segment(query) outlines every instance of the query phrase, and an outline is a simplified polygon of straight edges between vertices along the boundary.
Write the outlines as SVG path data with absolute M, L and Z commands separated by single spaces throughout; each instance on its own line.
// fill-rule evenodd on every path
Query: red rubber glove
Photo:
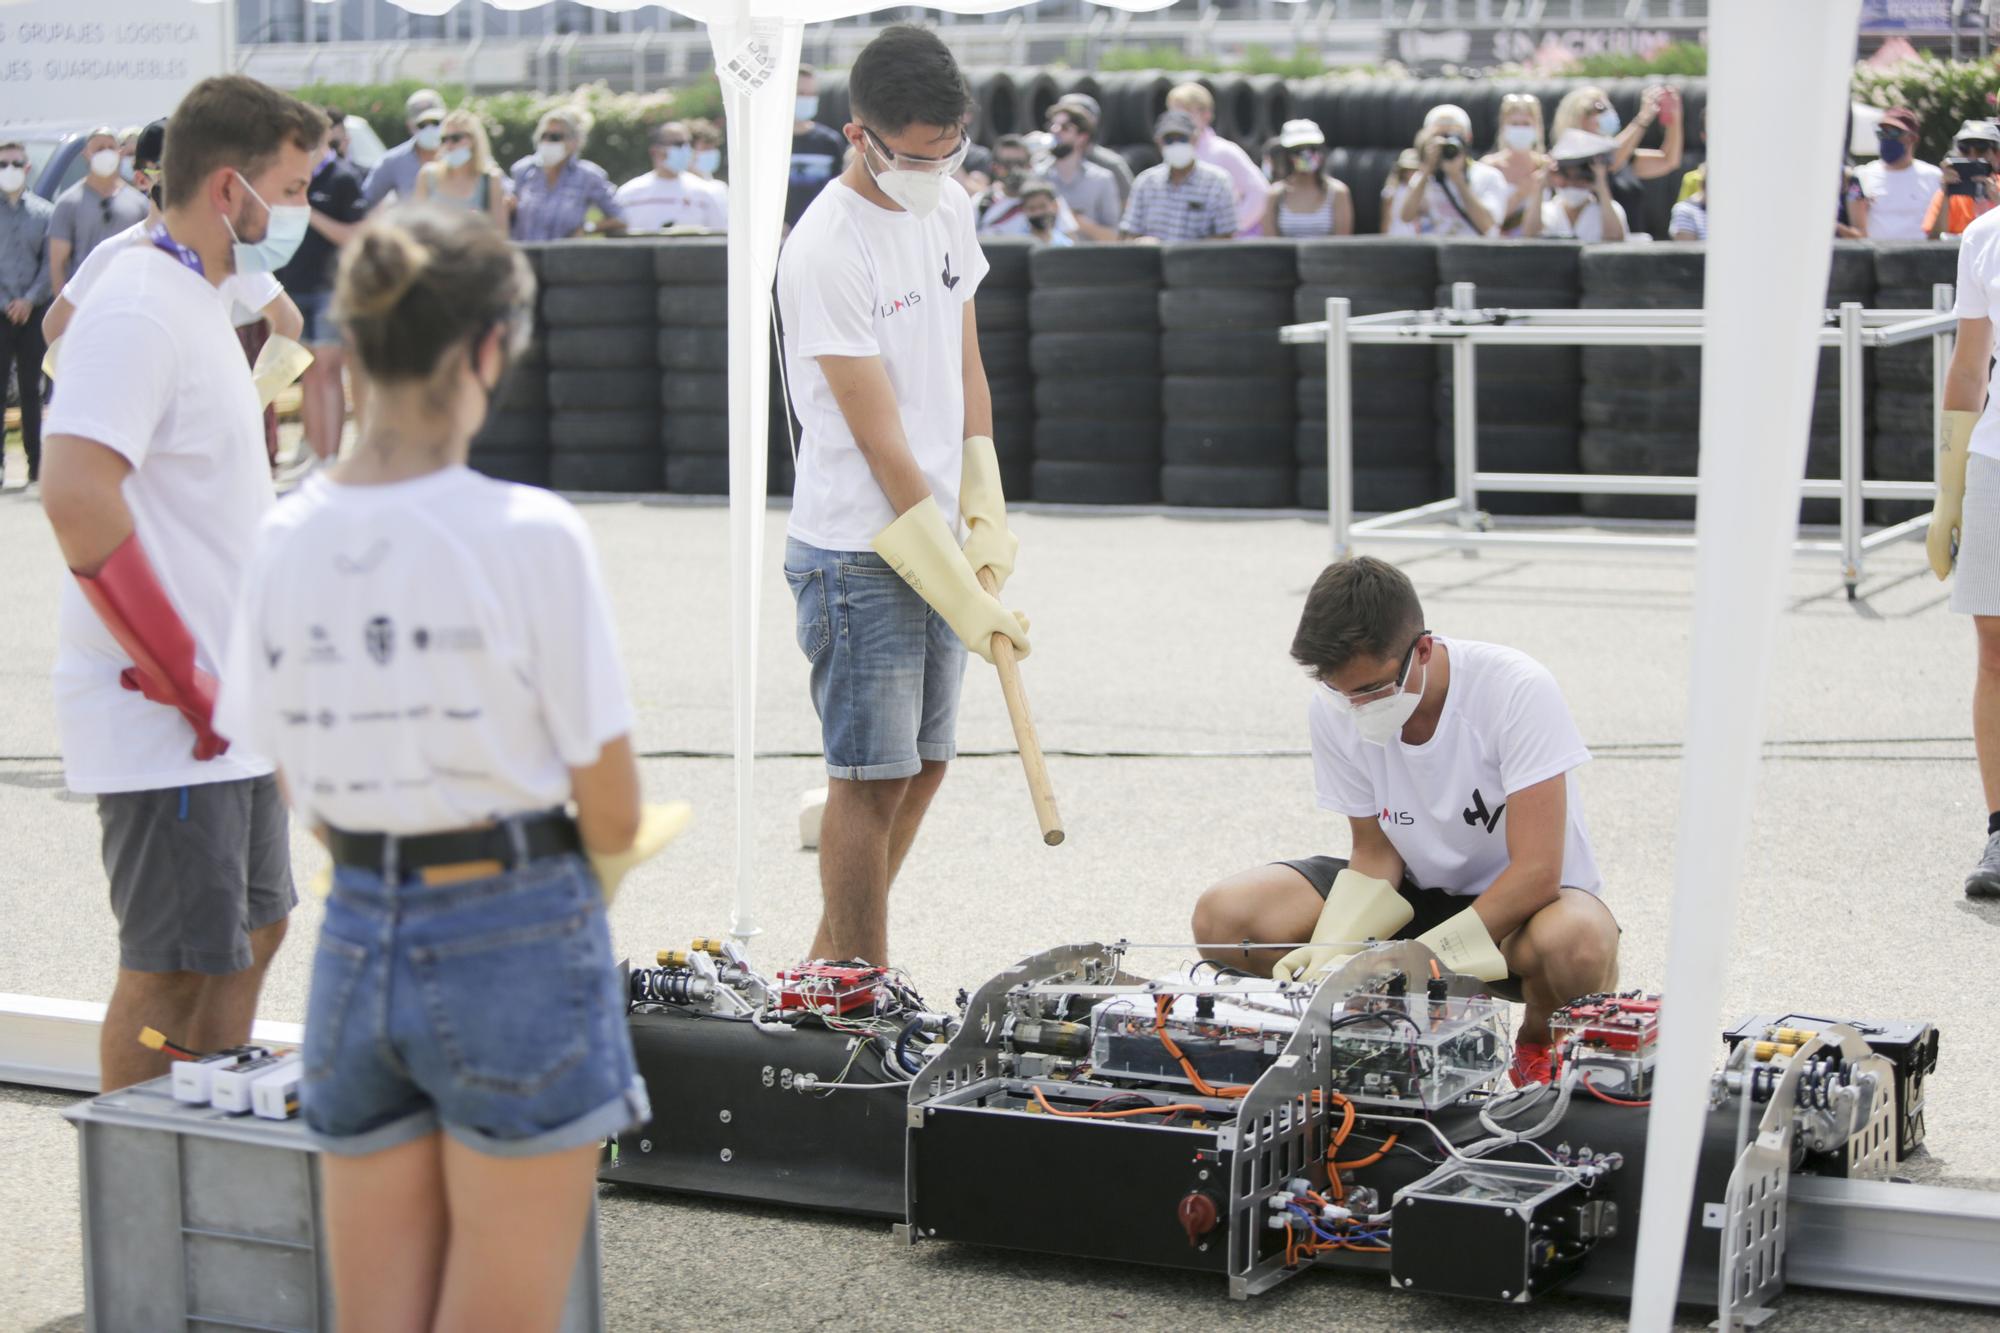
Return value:
M 91 606 L 135 665 L 120 674 L 122 686 L 181 713 L 195 731 L 194 757 L 205 762 L 226 753 L 230 744 L 212 728 L 217 681 L 196 665 L 196 646 L 192 635 L 168 597 L 135 533 L 122 542 L 93 577 L 72 571 Z

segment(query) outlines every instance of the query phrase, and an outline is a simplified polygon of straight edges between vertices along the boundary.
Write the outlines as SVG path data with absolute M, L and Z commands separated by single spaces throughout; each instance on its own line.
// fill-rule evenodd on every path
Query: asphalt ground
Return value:
M 1056 850 L 1040 843 L 993 672 L 975 659 L 967 675 L 957 763 L 909 860 L 891 905 L 894 958 L 936 1004 L 1042 947 L 1089 938 L 1185 939 L 1193 900 L 1212 879 L 1258 861 L 1345 849 L 1344 826 L 1313 809 L 1303 716 L 1308 687 L 1285 654 L 1304 592 L 1328 554 L 1326 527 L 1303 517 L 1029 513 L 1016 517 L 1024 557 L 1006 600 L 1032 613 L 1036 647 L 1024 670 L 1070 839 Z M 1944 1031 L 1943 1061 L 1930 1087 L 1930 1147 L 1905 1168 L 1921 1181 L 2000 1189 L 2000 1155 L 1983 1097 L 2000 1076 L 2000 1052 L 1975 1037 L 1993 1002 L 2000 909 L 1964 901 L 1959 884 L 1983 844 L 1984 815 L 1969 736 L 1972 634 L 1909 545 L 1872 558 L 1859 602 L 1847 602 L 1831 562 L 1801 558 L 1790 575 L 1754 817 L 1755 838 L 1730 936 L 1726 1014 L 1789 1010 L 1934 1020 Z M 947 1245 L 902 1248 L 879 1223 L 608 1190 L 601 1199 L 607 1326 L 624 1331 L 708 1324 L 716 1312 L 763 1327 L 1253 1327 L 1610 1329 L 1624 1326 L 1618 1307 L 1559 1299 L 1522 1311 L 1393 1295 L 1375 1281 L 1311 1273 L 1247 1304 L 1231 1304 L 1219 1279 Z M 1403 555 L 1437 631 L 1517 645 L 1553 669 L 1596 756 L 1580 780 L 1609 903 L 1622 920 L 1624 981 L 1657 985 L 1664 971 L 1693 582 L 1689 559 L 1616 553 L 1479 556 L 1427 551 Z M 624 501 L 583 504 L 603 556 L 634 690 L 648 795 L 692 799 L 698 823 L 665 857 L 636 871 L 612 913 L 619 950 L 636 957 L 728 926 L 735 880 L 726 512 L 721 508 Z M 0 825 L 8 836 L 0 868 L 0 991 L 103 1000 L 116 962 L 92 805 L 63 791 L 48 684 L 61 567 L 33 499 L 0 493 Z M 777 966 L 808 946 L 818 897 L 814 857 L 796 849 L 796 797 L 821 781 L 816 729 L 780 569 L 783 512 L 772 512 L 767 544 L 757 767 L 755 957 Z M 82 1327 L 76 1161 L 59 1094 L 0 1089 L 0 1330 Z M 2000 1327 L 2000 1319 L 1955 1307 L 1791 1292 L 1780 1328 Z M 317 908 L 304 904 L 266 986 L 265 1017 L 300 1019 Z M 1118 1183 L 1022 1175 L 1024 1217 Z M 294 834 L 301 880 L 320 864 L 318 849 Z

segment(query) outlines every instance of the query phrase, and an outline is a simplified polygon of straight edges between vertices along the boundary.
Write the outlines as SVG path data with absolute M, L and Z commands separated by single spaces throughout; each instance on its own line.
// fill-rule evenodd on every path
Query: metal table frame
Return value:
M 1686 533 L 1500 531 L 1476 503 L 1479 491 L 1586 495 L 1696 496 L 1698 477 L 1492 472 L 1478 468 L 1477 351 L 1478 346 L 1695 346 L 1706 341 L 1703 310 L 1480 309 L 1472 283 L 1457 283 L 1448 308 L 1353 317 L 1347 297 L 1329 297 L 1323 321 L 1284 326 L 1279 339 L 1287 344 L 1324 344 L 1326 357 L 1328 512 L 1334 559 L 1348 556 L 1356 541 L 1453 546 L 1574 549 L 1692 550 L 1696 538 Z M 1443 344 L 1452 348 L 1454 493 L 1449 498 L 1356 521 L 1352 503 L 1351 347 Z M 1931 339 L 1933 351 L 1933 453 L 1946 371 L 1956 338 L 1950 284 L 1933 286 L 1933 310 L 1868 310 L 1854 302 L 1828 312 L 1817 342 L 1840 352 L 1840 465 L 1837 479 L 1804 479 L 1800 498 L 1840 501 L 1839 540 L 1801 538 L 1794 545 L 1797 552 L 1839 556 L 1848 597 L 1854 597 L 1867 552 L 1926 530 L 1927 514 L 1867 533 L 1862 505 L 1869 500 L 1935 501 L 1934 482 L 1864 481 L 1866 430 L 1863 351 Z M 1448 528 L 1413 526 L 1448 519 Z

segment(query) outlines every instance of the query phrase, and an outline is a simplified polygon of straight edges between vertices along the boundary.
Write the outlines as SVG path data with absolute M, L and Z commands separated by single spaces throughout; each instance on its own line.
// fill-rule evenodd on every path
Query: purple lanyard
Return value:
M 194 250 L 181 244 L 170 235 L 164 223 L 159 223 L 149 233 L 149 238 L 154 246 L 168 254 L 200 276 L 205 277 L 205 267 L 200 257 Z

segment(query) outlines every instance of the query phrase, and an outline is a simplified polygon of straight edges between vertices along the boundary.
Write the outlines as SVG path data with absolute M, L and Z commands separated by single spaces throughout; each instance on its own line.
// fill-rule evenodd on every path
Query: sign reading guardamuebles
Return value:
M 119 126 L 145 122 L 169 114 L 187 88 L 202 78 L 228 70 L 233 5 L 175 0 L 0 0 L 0 124 L 108 124 Z

